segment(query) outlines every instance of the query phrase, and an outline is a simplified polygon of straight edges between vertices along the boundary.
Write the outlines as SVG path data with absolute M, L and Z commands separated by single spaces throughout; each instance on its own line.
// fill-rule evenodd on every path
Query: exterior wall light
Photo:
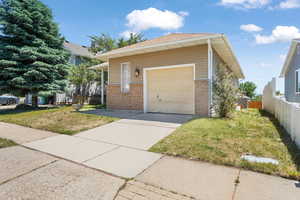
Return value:
M 140 71 L 137 67 L 135 70 L 135 76 L 138 77 L 140 75 Z

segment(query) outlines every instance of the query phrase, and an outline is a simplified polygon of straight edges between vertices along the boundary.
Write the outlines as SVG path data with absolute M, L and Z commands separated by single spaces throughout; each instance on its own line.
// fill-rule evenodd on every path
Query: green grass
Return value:
M 154 152 L 164 153 L 170 155 L 205 161 L 217 164 L 239 167 L 255 171 L 296 179 L 300 179 L 300 152 L 296 145 L 291 140 L 289 136 L 274 117 L 266 112 L 253 109 L 249 109 L 240 112 L 236 112 L 232 119 L 206 118 L 195 119 L 188 122 L 179 128 L 172 134 L 155 145 L 150 150 Z M 279 165 L 251 163 L 240 159 L 242 154 L 251 154 L 257 156 L 267 157 L 275 159 L 279 161 Z
M 100 126 L 117 120 L 116 118 L 87 114 L 80 112 L 75 112 L 71 106 L 63 106 L 65 107 L 51 108 L 42 108 L 35 110 L 8 110 L 0 112 L 0 121 L 10 123 L 12 123 L 28 127 L 44 130 L 46 130 L 58 133 L 71 135 L 86 130 Z M 82 110 L 89 110 L 94 109 L 100 107 L 94 106 L 85 106 Z
M 12 146 L 17 145 L 16 143 L 10 140 L 2 138 L 0 138 L 0 149 L 3 148 Z

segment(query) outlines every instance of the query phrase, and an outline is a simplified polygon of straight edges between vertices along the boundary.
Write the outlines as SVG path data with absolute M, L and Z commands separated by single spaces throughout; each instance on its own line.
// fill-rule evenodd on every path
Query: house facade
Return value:
M 293 40 L 288 54 L 286 59 L 280 76 L 284 78 L 285 80 L 285 97 L 287 101 L 300 103 L 300 40 L 296 39 L 294 40 Z
M 141 110 L 145 112 L 177 113 L 184 114 L 195 114 L 203 116 L 209 116 L 212 100 L 212 82 L 217 66 L 225 65 L 235 74 L 237 80 L 244 77 L 241 69 L 237 61 L 225 36 L 221 34 L 171 34 L 111 51 L 97 56 L 101 60 L 108 61 L 108 75 L 109 77 L 107 89 L 107 109 Z

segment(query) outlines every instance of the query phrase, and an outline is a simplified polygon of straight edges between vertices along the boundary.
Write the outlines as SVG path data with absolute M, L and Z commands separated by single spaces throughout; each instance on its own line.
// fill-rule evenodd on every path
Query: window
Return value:
M 300 69 L 296 70 L 296 93 L 299 93 L 300 95 Z
M 129 63 L 122 63 L 121 66 L 121 92 L 125 93 L 129 92 L 130 88 L 130 67 Z

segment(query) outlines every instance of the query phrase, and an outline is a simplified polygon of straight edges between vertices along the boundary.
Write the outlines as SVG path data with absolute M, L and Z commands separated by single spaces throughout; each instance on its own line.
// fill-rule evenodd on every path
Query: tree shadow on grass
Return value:
M 260 110 L 260 114 L 265 117 L 269 118 L 269 119 L 273 124 L 276 128 L 280 135 L 281 141 L 284 143 L 288 150 L 290 155 L 291 155 L 292 159 L 296 166 L 298 171 L 300 171 L 300 150 L 292 139 L 289 134 L 285 129 L 279 122 L 275 117 L 274 115 L 264 110 Z
M 0 114 L 14 114 L 23 113 L 30 112 L 34 111 L 47 110 L 58 108 L 57 106 L 45 106 L 41 107 L 35 108 L 19 109 L 13 108 L 4 109 L 0 109 Z

